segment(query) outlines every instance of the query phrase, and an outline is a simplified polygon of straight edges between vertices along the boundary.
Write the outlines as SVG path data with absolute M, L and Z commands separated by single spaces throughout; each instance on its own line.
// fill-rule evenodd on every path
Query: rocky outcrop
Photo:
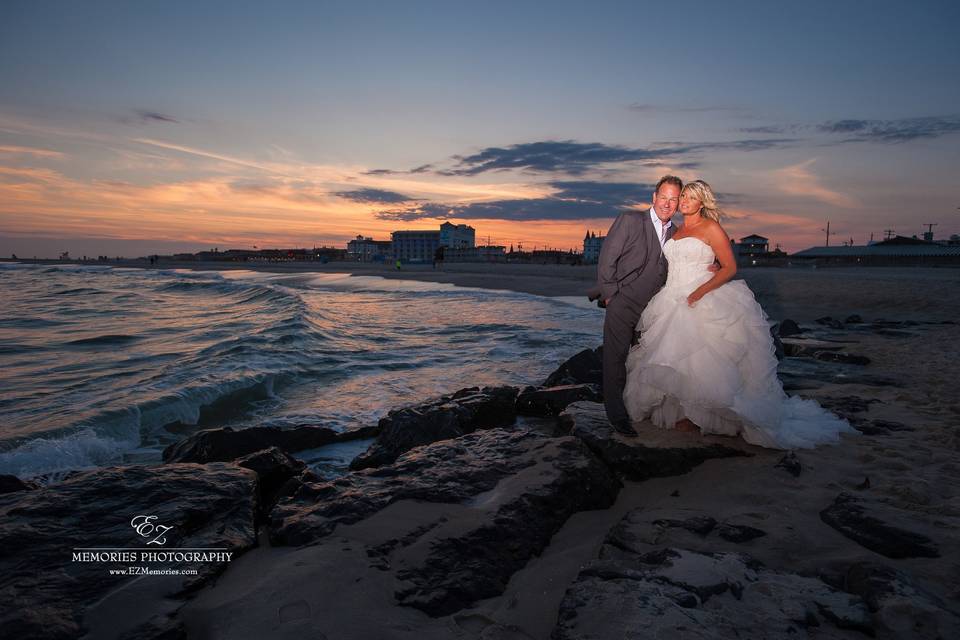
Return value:
M 623 437 L 615 432 L 609 422 L 601 403 L 580 402 L 569 406 L 559 417 L 567 432 L 583 441 L 604 463 L 624 478 L 636 481 L 650 478 L 683 474 L 709 459 L 751 455 L 748 450 L 749 446 L 739 439 L 716 437 L 706 438 L 697 435 L 658 429 L 648 424 L 639 426 L 639 437 Z
M 275 446 L 240 458 L 234 461 L 237 466 L 252 470 L 257 474 L 259 481 L 259 503 L 261 515 L 266 515 L 272 508 L 281 489 L 289 480 L 296 477 L 304 470 L 305 466 L 303 462 L 293 458 Z
M 602 390 L 602 346 L 595 349 L 583 350 L 567 360 L 548 376 L 541 386 L 546 387 L 554 387 L 564 385 L 587 384 L 595 384 Z
M 275 447 L 289 453 L 315 448 L 338 442 L 374 437 L 377 433 L 377 427 L 367 427 L 340 433 L 327 427 L 301 426 L 285 430 L 277 427 L 254 427 L 238 430 L 227 427 L 200 431 L 165 448 L 163 452 L 163 461 L 170 463 L 186 462 L 201 463 L 231 461 L 258 451 Z
M 872 618 L 862 598 L 834 589 L 819 579 L 765 568 L 745 554 L 725 552 L 702 552 L 666 547 L 642 554 L 604 547 L 600 559 L 587 566 L 568 590 L 560 606 L 557 625 L 552 636 L 556 640 L 582 640 L 598 638 L 658 637 L 768 639 L 806 636 L 807 629 L 816 628 L 817 637 L 845 637 L 838 631 L 853 630 L 873 636 Z
M 516 401 L 518 390 L 514 387 L 504 387 L 467 388 L 422 404 L 389 411 L 387 416 L 378 421 L 379 435 L 366 451 L 351 462 L 350 469 L 355 470 L 380 466 L 394 462 L 402 454 L 416 447 L 441 440 L 459 437 L 479 429 L 505 427 L 513 424 L 516 418 Z
M 466 510 L 456 521 L 437 520 L 423 525 L 413 532 L 378 545 L 369 552 L 375 568 L 394 571 L 398 581 L 396 597 L 401 605 L 415 607 L 435 617 L 456 611 L 478 600 L 502 593 L 511 575 L 541 551 L 570 515 L 580 510 L 610 507 L 620 487 L 615 477 L 579 440 L 569 437 L 552 438 L 531 432 L 498 429 L 478 431 L 454 440 L 446 440 L 412 450 L 390 465 L 356 472 L 327 483 L 306 483 L 293 497 L 284 500 L 274 509 L 270 535 L 275 544 L 306 545 L 328 535 L 338 526 L 359 522 L 400 501 L 411 500 L 450 504 Z
M 830 506 L 820 512 L 821 520 L 852 540 L 866 548 L 890 558 L 939 557 L 939 552 L 935 543 L 924 535 L 886 523 L 883 519 L 898 516 L 892 508 L 876 504 L 871 504 L 862 498 L 846 493 L 841 493 Z
M 527 387 L 519 394 L 516 403 L 518 413 L 524 415 L 549 417 L 559 415 L 566 407 L 575 402 L 582 401 L 602 402 L 603 398 L 598 386 L 593 384 L 578 384 L 545 388 Z
M 156 547 L 157 551 L 174 551 L 182 547 L 222 547 L 235 555 L 255 545 L 256 474 L 233 465 L 162 464 L 150 466 L 119 466 L 78 473 L 54 486 L 0 496 L 0 549 L 16 552 L 0 554 L 0 601 L 4 602 L 0 621 L 5 637 L 59 639 L 82 637 L 82 609 L 136 576 L 110 575 L 110 569 L 124 569 L 142 562 L 91 560 L 92 556 L 75 555 L 96 548 L 123 548 Z M 166 596 L 195 589 L 228 566 L 224 562 L 190 563 L 162 562 L 151 565 L 156 569 L 185 566 L 197 569 L 200 575 L 181 578 Z M 133 527 L 135 516 L 153 517 L 138 529 Z M 150 544 L 161 533 L 165 543 Z M 157 524 L 171 529 L 156 529 Z

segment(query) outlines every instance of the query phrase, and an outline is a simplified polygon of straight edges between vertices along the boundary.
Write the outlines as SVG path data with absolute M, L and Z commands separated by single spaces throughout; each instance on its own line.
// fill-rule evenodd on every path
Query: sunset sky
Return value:
M 0 2 L 0 255 L 138 255 L 207 249 L 340 245 L 358 234 L 386 240 L 391 230 L 434 228 L 445 219 L 472 224 L 483 243 L 579 249 L 586 230 L 605 231 L 618 211 L 649 201 L 651 185 L 664 172 L 708 180 L 720 195 L 731 237 L 760 233 L 789 252 L 824 243 L 827 220 L 835 232 L 830 244 L 881 238 L 885 230 L 918 236 L 930 222 L 938 239 L 960 231 L 960 3 L 835 0 L 828 2 L 407 2 L 11 1 Z

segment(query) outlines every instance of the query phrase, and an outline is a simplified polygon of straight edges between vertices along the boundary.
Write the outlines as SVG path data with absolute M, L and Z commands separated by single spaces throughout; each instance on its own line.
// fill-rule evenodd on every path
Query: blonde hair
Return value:
M 714 193 L 709 184 L 701 180 L 695 180 L 686 184 L 683 188 L 681 194 L 689 192 L 703 204 L 699 214 L 704 217 L 719 222 L 724 213 L 719 207 Z

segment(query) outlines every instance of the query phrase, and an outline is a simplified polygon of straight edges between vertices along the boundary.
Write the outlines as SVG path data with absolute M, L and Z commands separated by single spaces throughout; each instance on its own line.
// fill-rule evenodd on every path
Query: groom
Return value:
M 604 326 L 602 372 L 606 414 L 616 431 L 626 435 L 636 435 L 622 398 L 626 379 L 626 361 L 641 314 L 652 297 L 665 283 L 667 275 L 667 262 L 662 252 L 663 245 L 677 229 L 670 220 L 677 210 L 683 184 L 679 177 L 666 175 L 657 182 L 653 196 L 653 204 L 649 210 L 631 210 L 620 214 L 605 237 L 599 257 L 597 286 L 591 291 L 591 300 L 599 296 L 606 304 L 606 313 Z

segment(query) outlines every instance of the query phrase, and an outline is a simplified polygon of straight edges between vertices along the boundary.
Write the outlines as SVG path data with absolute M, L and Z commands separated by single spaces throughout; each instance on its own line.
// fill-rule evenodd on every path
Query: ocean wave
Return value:
M 86 338 L 81 338 L 62 343 L 71 346 L 88 346 L 92 347 L 127 344 L 143 339 L 142 336 L 138 336 L 125 334 L 108 334 Z
M 179 390 L 174 393 L 122 409 L 109 411 L 86 419 L 80 424 L 51 432 L 0 442 L 0 474 L 11 474 L 23 478 L 53 475 L 67 471 L 122 463 L 125 454 L 141 446 L 145 440 L 158 442 L 171 437 L 162 432 L 167 426 L 207 424 L 241 412 L 255 402 L 276 397 L 275 387 L 283 375 L 255 375 L 207 385 L 197 385 Z

